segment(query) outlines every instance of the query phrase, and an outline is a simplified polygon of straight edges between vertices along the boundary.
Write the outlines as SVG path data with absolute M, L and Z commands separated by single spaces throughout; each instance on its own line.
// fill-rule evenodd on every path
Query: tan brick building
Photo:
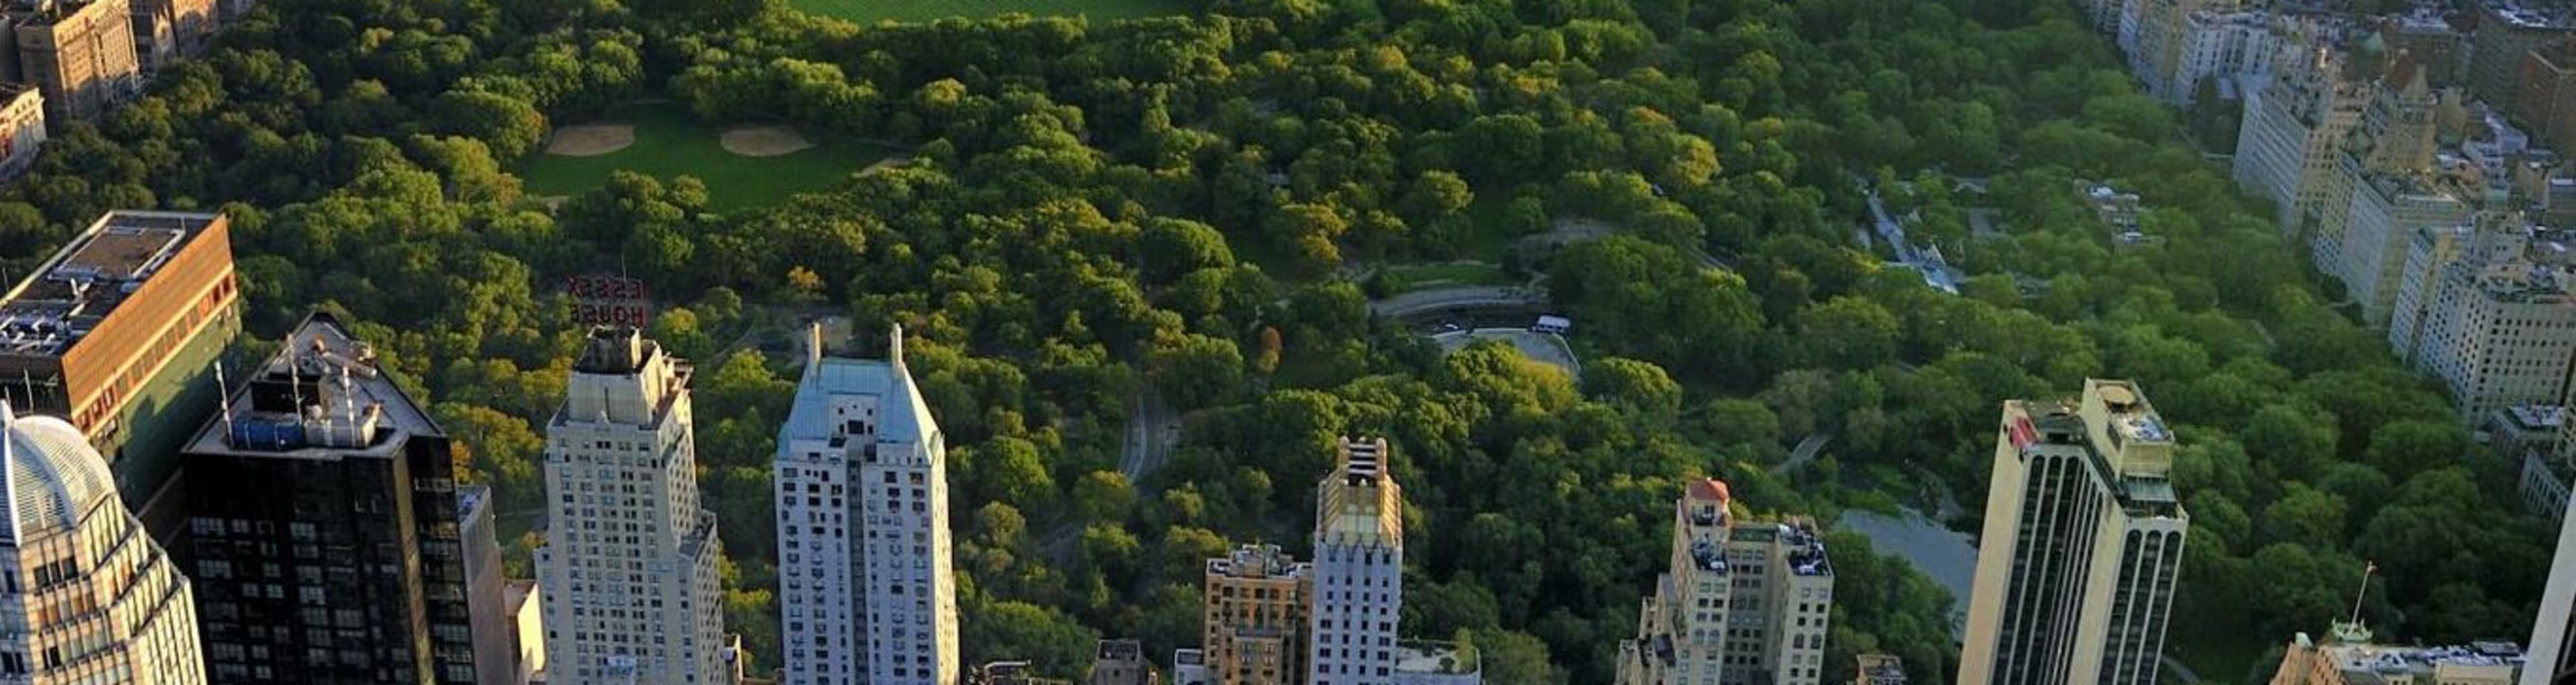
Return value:
M 13 178 L 29 169 L 47 138 L 43 96 L 37 89 L 23 84 L 0 84 L 0 180 Z
M 33 83 L 42 93 L 48 119 L 59 122 L 91 119 L 139 93 L 142 83 L 130 0 L 97 0 L 86 4 L 57 4 L 38 11 L 14 13 L 8 19 L 16 45 L 16 73 L 23 82 Z

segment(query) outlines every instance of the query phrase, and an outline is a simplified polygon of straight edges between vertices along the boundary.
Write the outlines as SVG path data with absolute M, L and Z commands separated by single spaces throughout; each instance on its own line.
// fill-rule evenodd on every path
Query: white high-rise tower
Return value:
M 550 683 L 681 685 L 727 683 L 732 669 L 725 664 L 716 518 L 701 506 L 696 480 L 690 391 L 691 367 L 630 327 L 596 328 L 570 374 L 565 401 L 547 427 L 546 486 L 552 512 L 546 545 L 538 551 Z
M 2065 683 L 2145 685 L 2156 683 L 2189 521 L 2169 479 L 2176 438 L 2135 384 L 2120 380 L 2087 379 L 2081 399 L 2075 404 L 2009 401 L 2004 405 L 1957 683 L 1985 685 L 2059 685 Z
M 775 466 L 785 681 L 805 685 L 953 685 L 960 677 L 954 580 L 948 518 L 944 438 L 904 365 L 902 332 L 893 330 L 888 361 L 825 357 L 818 331 L 809 332 L 808 357 L 789 418 L 780 430 Z
M 6 592 L 0 592 L 0 682 L 23 684 L 202 685 L 207 682 L 190 585 L 119 499 L 109 467 L 81 431 L 61 419 L 47 416 L 16 417 L 6 403 L 0 403 L 0 493 L 5 493 L 7 525 L 0 529 L 0 576 L 5 576 Z
M 2523 685 L 2576 685 L 2576 499 L 2567 504 L 2569 515 L 2563 520 L 2554 560 L 2541 603 L 2541 609 L 2527 654 L 2530 660 L 2523 672 Z
M 1343 439 L 1337 447 L 1339 466 L 1319 484 L 1312 570 L 1308 683 L 1315 685 L 1385 684 L 1394 682 L 1397 628 L 1402 602 L 1403 527 L 1401 489 L 1392 477 L 1388 445 L 1382 438 L 1362 441 Z

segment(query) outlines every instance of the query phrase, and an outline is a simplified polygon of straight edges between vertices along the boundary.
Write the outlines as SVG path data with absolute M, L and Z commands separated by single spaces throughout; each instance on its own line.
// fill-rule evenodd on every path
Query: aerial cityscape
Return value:
M 0 8 L 0 663 L 0 685 L 2167 685 L 2576 685 L 2576 151 L 2576 8 L 2571 0 L 4 0 Z

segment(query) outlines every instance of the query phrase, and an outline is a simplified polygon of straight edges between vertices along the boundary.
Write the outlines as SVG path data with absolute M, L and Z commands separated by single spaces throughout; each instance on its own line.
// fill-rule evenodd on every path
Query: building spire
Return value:
M 899 371 L 905 370 L 906 366 L 904 356 L 904 333 L 902 325 L 898 322 L 891 324 L 889 336 L 889 361 Z
M 806 361 L 802 375 L 807 378 L 811 378 L 818 371 L 824 353 L 820 320 L 807 321 Z

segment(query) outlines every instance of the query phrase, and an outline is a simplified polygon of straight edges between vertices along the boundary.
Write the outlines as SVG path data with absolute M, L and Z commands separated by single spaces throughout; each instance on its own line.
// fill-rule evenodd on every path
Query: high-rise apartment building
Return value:
M 107 463 L 75 426 L 52 416 L 18 417 L 6 401 L 0 403 L 0 499 L 6 499 L 8 525 L 0 530 L 0 573 L 10 590 L 0 596 L 0 665 L 0 681 L 29 685 L 200 685 L 206 681 L 190 585 L 118 498 Z
M 2529 659 L 2520 685 L 2576 685 L 2576 500 L 2570 500 L 2561 523 L 2554 559 L 2527 654 Z
M 2338 147 L 2338 161 L 2309 238 L 2313 261 L 2319 270 L 2341 281 L 2361 309 L 2364 322 L 2377 327 L 2390 324 L 2410 247 L 2421 229 L 2465 225 L 2475 194 L 2431 175 L 2435 144 L 2434 115 L 2438 101 L 2423 70 L 2410 53 L 2399 52 L 2363 91 L 2368 98 L 2346 140 Z
M 697 489 L 690 384 L 693 368 L 630 326 L 594 328 L 569 375 L 563 403 L 548 424 L 545 474 L 550 512 L 546 544 L 536 554 L 544 594 L 550 682 L 574 685 L 700 685 L 725 682 L 721 591 L 718 584 L 718 534 L 714 515 L 703 508 Z
M 2576 355 L 2576 293 L 2570 293 L 2566 266 L 2523 249 L 2525 237 L 2483 234 L 2472 239 L 2503 244 L 2475 249 L 2446 265 L 2416 292 L 2401 293 L 2400 301 L 2421 304 L 2421 324 L 2415 324 L 2412 345 L 2391 335 L 2402 361 L 2422 373 L 2438 378 L 2455 399 L 2465 425 L 2504 407 L 2559 402 L 2565 396 L 2571 355 Z M 2419 239 L 2419 249 L 2430 249 Z
M 1811 685 L 1824 682 L 1824 644 L 1832 602 L 1833 571 L 1813 520 L 1796 517 L 1774 520 L 1738 519 L 1727 484 L 1713 479 L 1692 481 L 1675 505 L 1670 565 L 1641 607 L 1638 638 L 1621 644 L 1617 674 L 1619 685 L 1710 685 L 1744 683 Z
M 2430 313 L 2427 309 L 2436 290 L 2444 268 L 2461 257 L 2463 251 L 2470 247 L 2477 232 L 2471 225 L 2419 229 L 2409 244 L 2393 302 L 2387 336 L 2393 352 L 2401 360 L 2412 360 L 2415 347 L 2422 339 L 2423 327 Z
M 115 211 L 102 216 L 0 299 L 0 384 L 0 396 L 29 411 L 65 417 L 109 457 L 119 491 L 157 539 L 170 543 L 185 520 L 178 451 L 217 402 L 211 369 L 241 326 L 227 219 L 221 214 Z
M 2498 110 L 2509 113 L 2518 111 L 2523 63 L 2528 53 L 2576 35 L 2576 25 L 2562 8 L 2520 0 L 2482 0 L 2476 3 L 2478 14 L 2470 42 L 2469 85 L 2472 94 Z
M 40 91 L 26 84 L 0 83 L 0 180 L 14 178 L 30 169 L 48 138 L 45 126 L 43 97 Z
M 2460 26 L 2454 26 L 2439 5 L 2420 5 L 2403 13 L 2383 17 L 2378 32 L 2392 52 L 2402 51 L 2411 54 L 2425 71 L 2430 85 L 2438 89 L 2455 88 L 2464 81 L 2469 55 L 2467 35 Z
M 2100 33 L 2109 34 L 2116 32 L 2120 18 L 2127 4 L 2126 0 L 2081 0 L 2078 4 L 2083 18 L 2089 27 Z
M 2424 230 L 2467 225 L 2471 215 L 2471 206 L 2451 191 L 2428 182 L 2425 177 L 2411 174 L 2369 174 L 2351 178 L 2353 187 L 2343 223 L 2322 222 L 2313 239 L 2317 267 L 2343 283 L 2350 298 L 2360 306 L 2363 322 L 2373 326 L 2389 326 L 2396 311 L 2411 247 Z
M 808 356 L 789 417 L 778 437 L 775 470 L 786 681 L 806 685 L 948 685 L 960 679 L 944 438 L 904 364 L 901 330 L 891 334 L 888 361 L 835 358 L 824 355 L 818 328 L 809 332 Z
M 2139 7 L 2133 47 L 2127 51 L 2133 74 L 2140 78 L 2149 94 L 2169 103 L 2188 103 L 2199 79 L 2218 72 L 2223 61 L 2240 66 L 2248 56 L 2244 51 L 2247 41 L 2261 34 L 2269 42 L 2263 14 L 2238 12 L 2239 3 L 2234 0 L 2133 0 Z
M 49 122 L 65 123 L 92 119 L 139 94 L 143 87 L 142 62 L 137 55 L 132 0 L 87 0 L 24 5 L 8 14 L 16 47 L 14 75 L 37 86 L 42 92 Z
M 2344 58 L 2325 35 L 2304 35 L 2294 32 L 2283 42 L 2282 57 L 2264 88 L 2248 92 L 2232 173 L 2237 183 L 2274 202 L 2276 224 L 2286 237 L 2305 234 L 2341 195 L 2335 192 L 2340 149 L 2366 104 L 2364 85 L 2345 79 Z
M 2358 623 L 2334 622 L 2330 639 L 2321 643 L 2300 632 L 2285 649 L 2284 659 L 2269 685 L 2387 685 L 2400 683 L 2434 685 L 2513 685 L 2524 660 L 2520 648 L 2508 642 L 2482 642 L 2466 645 L 2437 647 L 2372 644 L 2370 631 Z
M 2126 381 L 2089 379 L 2075 404 L 2009 401 L 2003 406 L 1958 682 L 1997 685 L 2062 685 L 2066 683 L 2155 684 L 2189 521 L 2168 477 L 2175 450 L 2174 435 L 2135 385 Z
M 1307 684 L 1316 685 L 1381 685 L 1393 681 L 1398 619 L 1402 603 L 1403 532 L 1401 489 L 1392 476 L 1391 454 L 1385 439 L 1353 440 L 1345 438 L 1337 443 L 1338 466 L 1318 484 L 1316 529 L 1314 535 L 1313 588 Z
M 2238 88 L 2267 81 L 2281 47 L 2281 34 L 2273 30 L 2271 14 L 2267 12 L 2202 9 L 2187 14 L 2181 29 L 2181 41 L 2167 85 L 2155 93 L 2167 101 L 2182 106 L 2192 105 L 2202 82 L 2222 79 Z
M 132 4 L 131 20 L 135 41 L 135 51 L 144 71 L 151 72 L 168 67 L 180 57 L 198 54 L 205 48 L 211 37 L 217 22 L 215 0 L 129 0 Z
M 2534 137 L 2553 150 L 2576 150 L 2576 44 L 2546 44 L 2527 53 L 2521 66 L 2519 92 L 2512 119 L 2523 123 Z
M 267 363 L 235 379 L 245 380 L 186 448 L 190 536 L 210 683 L 468 685 L 478 683 L 460 504 L 449 438 L 378 364 L 372 346 L 356 339 L 334 317 L 316 312 L 301 323 Z
M 1307 671 L 1311 565 L 1295 561 L 1275 545 L 1243 545 L 1224 558 L 1209 559 L 1205 564 L 1202 650 L 1182 650 L 1175 663 L 1195 661 L 1206 665 L 1210 685 L 1304 685 Z

